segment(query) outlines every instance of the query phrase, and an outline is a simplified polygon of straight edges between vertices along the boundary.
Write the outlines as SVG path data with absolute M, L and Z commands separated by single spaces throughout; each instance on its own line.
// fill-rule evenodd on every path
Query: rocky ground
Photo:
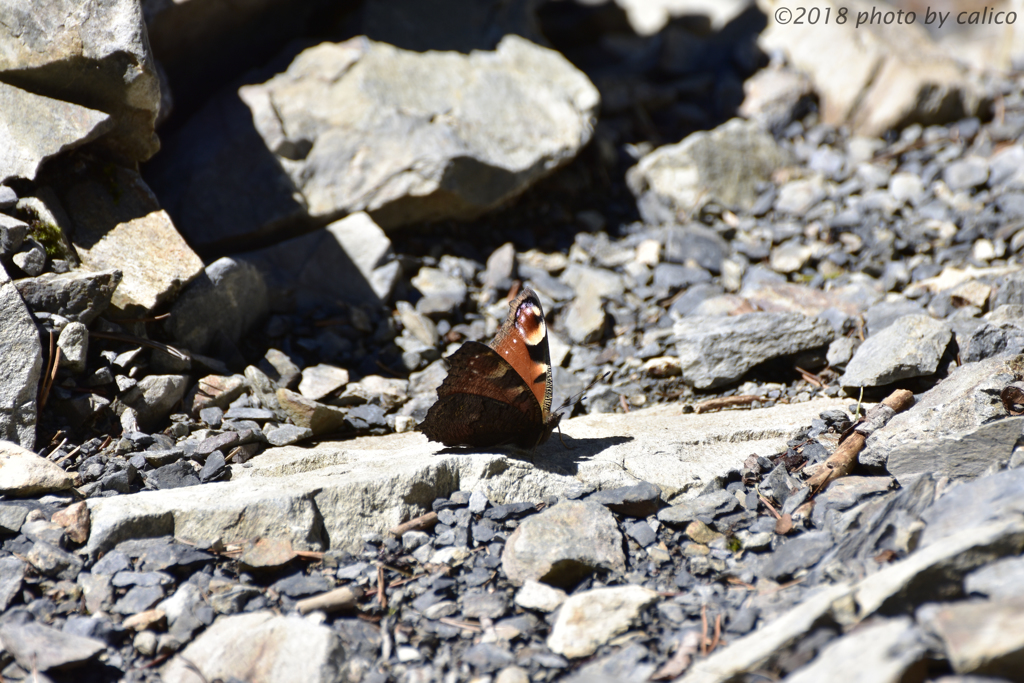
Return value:
M 922 31 L 784 26 L 768 19 L 781 3 L 731 4 L 733 14 L 659 19 L 633 5 L 550 3 L 453 4 L 454 27 L 421 30 L 433 18 L 368 0 L 335 15 L 313 1 L 285 21 L 267 8 L 244 17 L 276 51 L 265 55 L 217 17 L 124 2 L 52 25 L 76 38 L 50 64 L 12 31 L 0 61 L 0 112 L 16 112 L 1 131 L 0 248 L 0 677 L 14 681 L 764 681 L 1020 681 L 1024 639 L 1018 586 L 1024 574 L 1024 79 L 1010 69 L 968 67 Z M 444 358 L 466 340 L 489 341 L 506 315 L 508 297 L 524 284 L 538 291 L 548 318 L 556 405 L 596 383 L 566 409 L 563 432 L 532 452 L 443 449 L 415 431 L 445 374 Z M 204 27 L 186 36 L 202 67 L 170 47 L 178 21 Z M 85 62 L 71 90 L 48 78 Z M 847 44 L 878 73 L 844 67 Z M 132 78 L 110 65 L 133 59 Z

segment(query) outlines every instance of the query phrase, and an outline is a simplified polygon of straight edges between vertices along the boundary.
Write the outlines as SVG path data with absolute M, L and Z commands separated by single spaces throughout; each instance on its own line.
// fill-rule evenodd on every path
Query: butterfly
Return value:
M 547 440 L 562 417 L 561 412 L 551 413 L 552 375 L 545 319 L 539 298 L 533 290 L 526 288 L 510 303 L 509 313 L 490 345 L 469 340 L 447 358 L 449 373 L 437 391 L 438 398 L 418 428 L 431 440 L 450 446 L 463 445 L 482 447 L 512 444 L 525 448 L 534 448 Z

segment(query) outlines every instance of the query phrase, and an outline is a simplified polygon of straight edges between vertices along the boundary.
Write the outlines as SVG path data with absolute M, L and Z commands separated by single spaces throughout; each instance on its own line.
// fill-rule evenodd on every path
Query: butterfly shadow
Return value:
M 498 452 L 516 460 L 527 462 L 544 471 L 571 476 L 578 474 L 579 463 L 592 459 L 609 447 L 632 441 L 634 436 L 618 436 L 587 438 L 577 438 L 563 435 L 560 441 L 557 434 L 536 449 L 525 449 L 513 446 L 481 448 L 471 447 L 446 447 L 436 452 L 437 455 L 484 453 L 493 453 Z

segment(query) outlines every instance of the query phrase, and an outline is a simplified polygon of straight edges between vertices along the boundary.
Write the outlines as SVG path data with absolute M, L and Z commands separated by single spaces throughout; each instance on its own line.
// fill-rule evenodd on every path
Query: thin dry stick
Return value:
M 781 515 L 776 509 L 768 500 L 767 498 L 758 492 L 758 496 L 759 500 L 763 503 L 776 519 L 780 519 Z
M 864 419 L 847 432 L 836 451 L 826 460 L 824 464 L 807 482 L 813 493 L 819 492 L 836 479 L 849 474 L 855 466 L 858 454 L 863 448 L 866 440 L 873 432 L 882 427 L 897 413 L 903 411 L 913 403 L 913 393 L 903 389 L 895 391 L 881 403 L 867 411 Z
M 81 449 L 83 445 L 79 445 L 70 452 L 57 460 L 55 464 L 61 464 L 65 461 L 77 454 Z
M 296 608 L 300 613 L 305 614 L 315 610 L 327 612 L 353 608 L 363 595 L 363 589 L 353 586 L 346 586 L 296 602 Z
M 721 613 L 717 613 L 715 619 L 713 639 L 709 648 L 709 653 L 714 651 L 721 642 L 721 637 L 722 617 Z
M 54 353 L 53 358 L 53 365 L 45 381 L 40 400 L 38 410 L 42 411 L 45 406 L 51 389 L 56 377 L 60 365 L 61 351 L 59 346 Z
M 722 397 L 711 399 L 698 403 L 693 406 L 695 413 L 701 413 L 730 407 L 746 405 L 764 401 L 764 397 L 755 395 L 741 395 L 737 396 Z
M 389 532 L 392 535 L 399 538 L 405 533 L 409 531 L 425 531 L 433 528 L 438 522 L 438 514 L 435 512 L 430 512 L 407 521 L 392 528 Z
M 805 381 L 820 388 L 824 386 L 822 382 L 818 376 L 798 366 L 794 366 L 795 368 Z

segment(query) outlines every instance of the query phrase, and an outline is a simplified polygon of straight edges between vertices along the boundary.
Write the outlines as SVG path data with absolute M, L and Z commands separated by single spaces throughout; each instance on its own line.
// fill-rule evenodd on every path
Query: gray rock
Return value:
M 203 263 L 184 240 L 166 212 L 162 210 L 152 192 L 136 170 L 113 164 L 91 161 L 78 163 L 72 171 L 67 171 L 57 189 L 60 203 L 68 215 L 68 233 L 74 243 L 75 255 L 86 269 L 97 271 L 120 268 L 124 276 L 110 303 L 125 317 L 145 317 L 158 307 L 171 302 L 183 287 L 203 271 Z M 132 267 L 131 263 L 147 263 L 146 268 Z M 116 187 L 116 193 L 109 190 Z
M 379 227 L 364 213 L 360 212 L 330 224 L 326 228 L 255 251 L 247 252 L 237 258 L 256 266 L 263 275 L 272 299 L 292 302 L 298 310 L 307 310 L 322 306 L 334 306 L 338 300 L 357 306 L 379 307 L 390 295 L 401 272 L 400 264 L 392 259 L 390 242 Z M 238 230 L 250 229 L 251 225 L 240 226 L 237 214 L 230 219 Z M 263 220 L 256 216 L 242 216 L 240 220 L 250 222 Z M 248 188 L 229 192 L 233 195 L 249 192 Z
M 889 193 L 895 200 L 901 204 L 908 202 L 915 206 L 920 204 L 926 197 L 925 185 L 920 176 L 913 173 L 894 173 L 892 177 L 889 181 Z
M 20 594 L 26 570 L 26 564 L 20 559 L 13 557 L 0 558 L 0 610 L 5 611 L 16 596 Z
M 1024 580 L 1024 557 L 1009 557 L 995 561 L 968 574 L 964 578 L 964 592 L 968 595 L 980 595 L 995 599 L 1014 598 L 1019 595 L 1019 588 Z
M 12 12 L 4 21 L 4 33 L 9 36 L 34 36 L 30 39 L 12 40 L 0 63 L 0 71 L 16 73 L 24 87 L 37 92 L 46 92 L 67 102 L 88 103 L 91 107 L 109 113 L 112 126 L 100 144 L 134 161 L 145 161 L 161 147 L 154 128 L 160 101 L 160 89 L 155 62 L 152 57 L 140 6 L 133 3 L 90 3 L 79 13 L 69 17 L 60 6 L 49 6 L 30 16 Z M 78 122 L 81 118 L 72 114 L 65 120 Z M 52 135 L 54 130 L 48 126 L 41 129 Z M 49 45 L 49 49 L 38 49 L 40 44 Z
M 339 408 L 307 399 L 296 393 L 281 388 L 277 394 L 277 398 L 283 411 L 296 426 L 311 430 L 314 435 L 328 434 L 336 431 L 349 429 L 348 412 Z
M 411 280 L 412 285 L 424 295 L 416 304 L 416 310 L 421 314 L 434 316 L 444 314 L 452 314 L 459 310 L 465 302 L 468 295 L 468 290 L 463 278 L 456 274 L 452 274 L 442 269 L 424 266 L 419 271 Z
M 826 346 L 834 339 L 832 326 L 823 320 L 794 313 L 751 313 L 732 317 L 713 317 L 695 316 L 682 319 L 675 323 L 673 330 L 685 382 L 699 389 L 715 388 L 738 380 L 755 365 L 768 360 Z
M 312 437 L 314 433 L 311 429 L 288 424 L 287 424 L 265 431 L 267 440 L 272 446 L 284 446 L 296 443 Z
M 599 341 L 604 335 L 607 324 L 607 318 L 601 298 L 596 293 L 587 291 L 574 298 L 563 315 L 562 322 L 572 341 L 578 344 L 587 344 Z
M 91 570 L 93 574 L 102 575 L 113 575 L 117 573 L 131 568 L 131 562 L 127 555 L 117 550 L 113 550 L 107 554 L 93 565 Z
M 265 315 L 268 309 L 267 286 L 258 269 L 249 263 L 224 257 L 206 267 L 205 272 L 187 287 L 173 304 L 167 330 L 174 338 L 194 351 L 201 353 L 210 350 L 221 335 L 234 344 Z
M 152 430 L 160 423 L 183 398 L 188 387 L 188 377 L 183 375 L 147 375 L 138 384 L 139 393 L 134 400 L 126 401 L 137 413 L 138 420 L 143 429 Z
M 846 476 L 834 481 L 822 492 L 817 495 L 814 500 L 813 519 L 816 526 L 823 527 L 826 513 L 830 510 L 842 511 L 853 507 L 866 498 L 887 492 L 893 487 L 893 481 L 890 477 L 878 476 Z
M 704 269 L 672 263 L 660 263 L 654 268 L 653 285 L 660 290 L 671 292 L 688 288 L 692 285 L 709 282 L 713 277 Z
M 814 565 L 832 549 L 833 541 L 831 534 L 827 531 L 812 531 L 785 541 L 772 553 L 762 568 L 764 575 L 774 580 L 783 580 L 792 576 L 799 570 L 808 568 Z
M 962 674 L 972 674 L 1006 678 L 1012 680 L 1019 677 L 1021 661 L 1024 656 L 1024 600 L 1018 595 L 997 600 L 972 600 L 949 604 L 926 605 L 918 610 L 917 617 L 924 626 L 938 635 L 945 646 L 945 652 L 955 672 Z
M 34 448 L 37 413 L 37 394 L 43 363 L 41 346 L 35 324 L 24 302 L 12 283 L 0 284 L 0 375 L 4 378 L 0 385 L 0 440 L 12 441 L 28 449 Z
M 750 210 L 757 198 L 757 184 L 768 180 L 774 171 L 788 162 L 788 156 L 758 124 L 734 119 L 711 131 L 694 133 L 677 144 L 664 146 L 647 155 L 634 167 L 627 172 L 627 184 L 636 198 L 644 221 L 650 224 L 674 223 L 678 215 L 694 215 L 706 202 L 713 201 L 727 207 Z
M 795 239 L 786 242 L 772 249 L 770 257 L 770 265 L 776 272 L 789 274 L 799 272 L 809 264 L 815 253 L 814 247 L 802 244 L 801 240 Z
M 969 156 L 953 162 L 943 169 L 943 179 L 949 188 L 955 192 L 963 190 L 971 190 L 985 183 L 989 175 L 989 167 L 986 159 L 976 156 Z
M 29 227 L 27 223 L 6 214 L 0 213 L 0 254 L 10 255 L 15 253 L 19 250 L 29 231 Z M 0 185 L 0 192 L 10 189 L 5 186 Z
M 684 226 L 670 225 L 663 230 L 661 237 L 663 242 L 664 260 L 670 263 L 679 263 L 684 264 L 692 261 L 702 268 L 714 274 L 721 273 L 723 261 L 731 252 L 730 244 L 715 231 L 699 223 L 690 223 Z
M 922 472 L 932 472 L 954 478 L 969 478 L 982 475 L 994 467 L 1005 466 L 1024 430 L 1024 417 L 1012 417 L 983 425 L 951 435 L 936 435 L 921 443 L 905 445 L 889 455 L 886 465 L 889 472 L 900 481 L 911 475 Z
M 346 658 L 342 640 L 331 628 L 297 617 L 278 616 L 266 611 L 254 613 L 220 617 L 205 631 L 182 651 L 182 656 L 174 658 L 161 670 L 162 679 L 168 683 L 191 683 L 197 678 L 190 667 L 195 666 L 206 680 L 250 677 L 252 671 L 266 671 L 267 679 L 283 683 L 332 683 L 338 680 L 338 663 Z
M 827 190 L 823 181 L 819 175 L 811 178 L 790 181 L 781 187 L 775 203 L 775 210 L 795 216 L 802 216 L 827 196 Z
M 926 526 L 920 537 L 919 545 L 923 547 L 944 543 L 943 538 L 977 526 L 990 525 L 1017 519 L 1024 508 L 1020 493 L 1024 492 L 1024 471 L 1017 469 L 1000 472 L 959 485 L 943 495 L 920 515 Z M 964 517 L 963 510 L 971 510 L 970 517 Z
M 931 389 L 915 398 L 915 404 L 908 410 L 894 416 L 884 428 L 877 431 L 869 437 L 859 457 L 860 463 L 873 467 L 884 466 L 887 459 L 903 448 L 915 449 L 938 438 L 952 438 L 988 423 L 1005 418 L 1007 414 L 998 396 L 1000 391 L 1008 384 L 1014 381 L 1014 356 L 994 358 L 954 368 L 947 378 Z
M 223 151 L 192 161 L 193 151 L 181 145 L 182 158 L 168 158 L 160 182 L 177 223 L 188 226 L 195 243 L 227 243 L 233 237 L 256 234 L 279 236 L 294 222 L 311 216 L 318 224 L 364 209 L 385 229 L 422 220 L 474 216 L 523 191 L 529 184 L 571 159 L 590 137 L 599 96 L 587 79 L 556 52 L 537 47 L 516 36 L 506 36 L 494 52 L 452 53 L 439 52 L 413 53 L 360 37 L 340 44 L 322 44 L 301 53 L 287 70 L 263 84 L 243 87 L 238 94 L 251 111 L 239 106 L 234 93 L 225 94 L 218 106 L 202 114 L 188 134 L 195 148 L 222 128 L 231 135 L 216 143 Z M 189 177 L 207 177 L 217 185 L 172 190 L 170 180 L 182 163 L 192 167 Z M 196 221 L 180 220 L 178 213 L 188 212 Z M 258 145 L 262 155 L 247 151 Z M 245 156 L 230 158 L 234 149 Z
M 502 564 L 509 581 L 514 585 L 521 585 L 528 580 L 537 580 L 560 587 L 570 586 L 597 568 L 622 571 L 625 560 L 622 549 L 622 540 L 612 515 L 606 508 L 594 502 L 565 501 L 523 521 L 508 540 L 502 556 Z
M 109 307 L 112 297 L 122 278 L 121 270 L 113 270 L 94 272 L 77 270 L 66 274 L 43 273 L 40 277 L 18 280 L 15 284 L 24 301 L 32 311 L 54 313 L 70 320 L 89 325 Z
M 900 297 L 892 299 L 887 299 L 874 304 L 864 313 L 866 336 L 871 336 L 886 328 L 899 319 L 907 315 L 923 315 L 927 313 L 925 309 L 919 302 Z
M 735 511 L 741 505 L 735 495 L 723 489 L 719 489 L 682 502 L 658 512 L 658 520 L 667 524 L 678 525 L 684 525 L 701 517 L 714 517 Z
M 25 522 L 28 514 L 33 508 L 28 504 L 15 501 L 10 502 L 0 503 L 0 533 L 9 534 L 18 534 L 22 526 Z
M 421 434 L 408 433 L 321 444 L 313 448 L 288 447 L 269 449 L 250 462 L 252 467 L 232 466 L 232 480 L 212 485 L 86 500 L 92 517 L 87 550 L 93 558 L 113 548 L 122 539 L 179 533 L 190 539 L 284 537 L 300 550 L 344 549 L 355 554 L 363 551 L 362 533 L 385 533 L 399 523 L 429 511 L 432 500 L 452 495 L 452 489 L 480 487 L 496 506 L 485 511 L 485 519 L 501 520 L 533 509 L 533 505 L 506 507 L 513 503 L 579 491 L 581 483 L 605 490 L 649 480 L 669 499 L 706 484 L 753 452 L 778 453 L 824 410 L 844 408 L 845 403 L 826 399 L 751 411 L 680 415 L 676 407 L 655 408 L 624 414 L 586 416 L 567 421 L 566 437 L 601 446 L 590 458 L 580 459 L 581 450 L 566 451 L 555 439 L 537 449 L 547 468 L 510 466 L 508 453 L 435 453 Z
M 385 228 L 421 220 L 475 215 L 520 192 L 536 178 L 570 159 L 589 137 L 598 96 L 593 86 L 558 54 L 536 47 L 519 37 L 505 37 L 492 54 L 412 53 L 362 39 L 318 46 L 302 53 L 286 71 L 262 85 L 243 88 L 241 92 L 268 147 L 279 155 L 296 160 L 292 177 L 315 218 L 366 209 Z M 349 159 L 371 142 L 373 146 L 364 171 L 353 175 Z M 317 71 L 344 74 L 325 90 Z M 310 108 L 307 100 L 344 103 L 344 107 Z M 290 151 L 293 147 L 312 145 L 312 150 L 300 157 Z M 490 85 L 496 78 L 503 83 L 501 99 Z M 455 89 L 460 93 L 454 100 L 443 93 Z M 545 79 L 536 80 L 535 73 L 545 73 Z M 522 78 L 529 73 L 528 88 Z M 481 174 L 480 167 L 493 169 Z
M 35 239 L 29 238 L 23 246 L 21 251 L 15 254 L 12 259 L 15 265 L 23 271 L 27 276 L 34 277 L 40 275 L 44 270 L 46 265 L 47 259 L 45 248 Z
M 164 598 L 164 589 L 159 586 L 134 586 L 117 601 L 111 610 L 115 613 L 126 615 L 132 615 L 149 609 Z
M 86 572 L 80 572 L 76 581 L 81 587 L 86 608 L 91 613 L 110 610 L 113 603 L 113 588 L 110 583 L 109 577 Z
M 521 607 L 544 612 L 551 612 L 558 608 L 565 600 L 567 596 L 564 591 L 536 581 L 526 581 L 515 595 L 515 603 Z
M 32 93 L 5 83 L 0 83 L 0 110 L 4 110 L 6 126 L 0 136 L 0 183 L 16 178 L 33 180 L 45 160 L 60 153 L 91 141 L 101 136 L 113 127 L 111 117 L 104 112 Z M 11 37 L 15 29 L 6 24 L 4 33 Z M 9 66 L 0 61 L 0 71 L 6 71 Z
M 499 619 L 508 612 L 508 599 L 504 592 L 488 592 L 484 590 L 471 590 L 462 595 L 462 614 L 467 618 L 480 618 Z
M 659 595 L 654 591 L 635 585 L 593 589 L 571 596 L 562 604 L 547 640 L 547 645 L 552 651 L 570 658 L 588 657 L 615 636 L 627 630 L 639 617 L 643 609 L 657 600 Z
M 391 242 L 381 228 L 366 213 L 359 211 L 328 225 L 324 230 L 330 237 L 345 253 L 376 296 L 382 302 L 387 302 L 401 272 L 394 258 Z M 337 265 L 330 279 L 337 280 Z M 354 274 L 346 274 L 341 280 L 354 276 Z M 309 275 L 307 270 L 304 275 Z
M 630 517 L 645 517 L 656 514 L 661 507 L 661 489 L 657 486 L 648 482 L 641 482 L 635 485 L 599 491 L 589 495 L 586 500 L 599 503 L 607 507 L 617 514 Z
M 948 324 L 925 315 L 909 315 L 901 318 L 864 342 L 847 365 L 846 371 L 840 379 L 840 385 L 847 387 L 873 387 L 884 386 L 903 379 L 932 375 L 937 371 L 939 364 L 952 338 L 952 332 Z
M 998 355 L 1024 353 L 1024 316 L 1019 316 L 1014 319 L 1001 324 L 984 323 L 966 336 L 962 343 L 958 336 L 958 344 L 961 349 L 961 362 L 975 362 Z M 1020 308 L 1016 306 L 1002 306 L 999 310 L 1006 308 Z
M 106 644 L 99 640 L 66 633 L 31 620 L 27 623 L 15 623 L 9 622 L 0 627 L 0 639 L 6 651 L 27 671 L 43 671 L 74 669 L 90 661 L 106 650 Z
M 925 659 L 927 650 L 925 637 L 910 617 L 898 617 L 891 619 L 878 620 L 863 626 L 833 641 L 823 648 L 812 662 L 783 679 L 787 683 L 816 683 L 826 681 L 841 683 L 869 680 L 881 683 L 900 683 L 909 671 Z
M 68 489 L 75 485 L 76 479 L 74 473 L 66 472 L 58 465 L 14 443 L 7 441 L 0 441 L 0 494 L 15 497 L 34 496 Z M 12 516 L 16 518 L 21 515 L 16 511 Z
M 497 249 L 488 257 L 484 273 L 480 277 L 480 282 L 485 289 L 505 293 L 512 287 L 512 279 L 517 273 L 516 267 L 517 263 L 515 247 L 512 243 L 506 243 Z
M 927 544 L 922 542 L 919 548 L 902 561 L 892 564 L 856 584 L 854 592 L 858 617 L 865 618 L 876 613 L 890 613 L 929 601 L 946 600 L 962 595 L 962 577 L 979 566 L 1003 557 L 1019 554 L 1024 546 L 1024 523 L 1019 522 L 1020 512 L 1011 521 L 991 522 L 979 520 L 976 524 L 972 518 L 969 528 L 962 525 L 939 542 Z
M 482 642 L 468 647 L 461 659 L 478 671 L 489 673 L 508 666 L 514 663 L 515 659 L 511 652 L 497 643 Z
M 218 451 L 213 453 L 207 458 L 198 474 L 200 482 L 205 483 L 213 481 L 220 481 L 230 477 L 230 472 L 227 468 L 225 457 L 221 452 Z
M 22 526 L 21 531 L 28 539 L 34 542 L 43 541 L 61 549 L 67 549 L 67 538 L 62 527 L 55 523 L 41 519 L 29 521 Z
M 74 554 L 65 551 L 46 542 L 36 541 L 31 547 L 25 558 L 39 573 L 49 577 L 72 581 L 77 577 L 84 565 L 83 560 Z
M 641 520 L 627 527 L 626 534 L 632 538 L 642 547 L 646 547 L 652 544 L 657 538 L 656 532 L 651 527 L 649 523 L 643 520 Z
M 991 295 L 990 308 L 994 311 L 1004 305 L 1011 304 L 1024 304 L 1024 270 L 1019 270 L 1001 278 L 994 283 L 995 289 Z
M 85 370 L 88 351 L 88 329 L 84 324 L 77 322 L 69 322 L 60 333 L 56 342 L 62 353 L 62 361 L 61 365 L 77 375 Z
M 186 641 L 190 640 L 195 632 L 201 628 L 210 624 L 213 615 L 209 613 L 209 608 L 205 606 L 201 592 L 195 584 L 188 582 L 180 585 L 174 594 L 159 603 L 156 608 L 164 612 L 167 619 L 169 632 Z
M 154 469 L 143 474 L 145 480 L 148 487 L 159 490 L 195 486 L 201 483 L 195 470 L 188 460 L 179 460 L 179 461 Z
M 852 589 L 846 583 L 822 587 L 813 591 L 800 602 L 769 622 L 763 627 L 741 638 L 731 640 L 727 646 L 705 658 L 697 659 L 684 675 L 676 679 L 680 683 L 724 683 L 759 668 L 782 652 L 800 642 L 820 623 L 820 619 L 831 612 L 833 604 L 848 597 Z
M 853 337 L 838 337 L 829 346 L 826 357 L 829 366 L 839 370 L 843 370 L 852 358 L 861 343 L 860 339 Z
M 814 26 L 795 23 L 773 25 L 760 42 L 761 49 L 782 51 L 788 63 L 809 76 L 820 101 L 823 122 L 832 126 L 849 126 L 853 136 L 879 137 L 889 130 L 902 129 L 912 122 L 924 124 L 947 122 L 975 114 L 982 103 L 981 90 L 971 79 L 967 68 L 956 61 L 948 51 L 937 46 L 920 23 L 896 34 L 890 26 L 882 24 L 855 26 L 856 22 L 833 26 L 827 33 L 816 31 Z M 849 68 L 849 54 L 859 55 L 857 68 Z M 824 7 L 836 12 L 840 5 L 831 3 Z
M 14 206 L 18 200 L 18 195 L 13 189 L 5 185 L 0 185 L 0 209 L 5 210 Z M 2 240 L 0 240 L 0 244 L 2 244 Z

